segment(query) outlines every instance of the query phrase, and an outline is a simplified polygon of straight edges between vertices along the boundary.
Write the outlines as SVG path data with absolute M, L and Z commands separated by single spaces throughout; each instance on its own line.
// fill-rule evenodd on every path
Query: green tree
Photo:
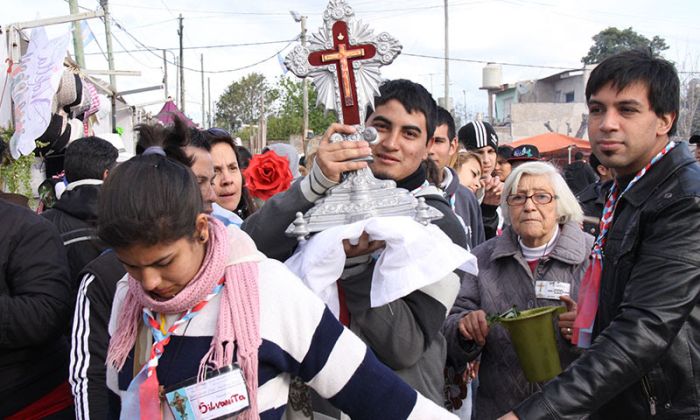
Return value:
M 263 108 L 267 116 L 275 112 L 273 105 L 279 95 L 276 89 L 270 87 L 262 74 L 252 73 L 230 84 L 216 103 L 215 121 L 217 126 L 227 129 L 232 132 L 238 132 L 241 128 L 241 124 L 257 124 Z
M 587 64 L 592 64 L 597 63 L 610 56 L 623 51 L 634 49 L 650 49 L 654 55 L 659 55 L 669 48 L 664 39 L 658 36 L 654 36 L 651 40 L 640 34 L 635 31 L 630 27 L 623 30 L 613 27 L 608 27 L 592 37 L 594 43 L 589 50 L 588 54 L 581 59 L 582 63 Z
M 280 77 L 277 83 L 277 89 L 279 93 L 278 108 L 278 112 L 268 119 L 267 132 L 269 139 L 287 139 L 291 135 L 297 135 L 302 134 L 303 128 L 303 89 L 302 82 L 298 80 L 286 77 Z M 324 132 L 330 124 L 336 121 L 336 115 L 334 111 L 325 112 L 321 107 L 316 106 L 317 92 L 311 83 L 309 83 L 308 92 L 309 114 L 309 129 L 318 134 Z

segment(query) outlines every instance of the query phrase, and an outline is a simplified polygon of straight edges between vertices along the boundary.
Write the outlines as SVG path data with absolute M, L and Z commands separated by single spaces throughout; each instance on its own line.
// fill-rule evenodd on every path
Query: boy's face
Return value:
M 416 111 L 409 113 L 398 100 L 392 99 L 382 105 L 378 105 L 367 121 L 367 125 L 375 128 L 379 134 L 379 142 L 372 147 L 374 162 L 369 166 L 377 178 L 401 181 L 416 171 L 421 163 L 427 156 L 428 152 L 426 118 L 422 112 Z
M 456 138 L 450 139 L 448 133 L 449 132 L 447 124 L 443 124 L 436 127 L 432 140 L 432 144 L 428 151 L 428 157 L 435 162 L 440 170 L 448 166 L 451 159 L 457 151 L 457 147 L 458 143 Z

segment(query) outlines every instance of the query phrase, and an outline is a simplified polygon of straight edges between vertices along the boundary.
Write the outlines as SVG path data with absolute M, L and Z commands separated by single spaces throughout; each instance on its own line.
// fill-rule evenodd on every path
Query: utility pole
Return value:
M 74 21 L 73 24 L 73 34 L 74 52 L 76 61 L 81 69 L 85 69 L 85 65 L 83 43 L 83 39 L 82 35 L 81 26 L 82 21 Z M 69 8 L 71 15 L 79 13 L 77 0 L 69 0 Z
M 179 74 L 180 70 L 179 63 L 179 59 L 176 55 L 175 59 L 176 75 L 176 91 L 174 101 L 178 107 L 179 109 L 180 93 L 180 83 Z
M 179 27 L 178 31 L 179 39 L 179 49 L 180 57 L 179 61 L 180 81 L 180 102 L 179 107 L 180 111 L 185 112 L 185 96 L 184 69 L 183 42 L 183 18 L 181 13 L 178 18 L 179 22 Z
M 444 17 L 445 21 L 444 25 L 445 47 L 444 72 L 444 98 L 444 102 L 445 108 L 450 112 L 449 105 L 449 47 L 448 12 L 448 0 L 444 0 Z
M 209 127 L 213 127 L 213 118 L 211 110 L 211 88 L 210 79 L 208 76 L 207 80 L 208 94 L 208 117 Z
M 106 42 L 108 65 L 110 72 L 115 70 L 112 44 L 111 25 L 108 4 L 108 0 L 100 0 L 100 4 L 104 12 L 104 18 Z M 112 124 L 112 131 L 116 133 L 116 95 L 117 91 L 116 80 L 116 76 L 112 72 L 109 76 L 110 80 L 110 88 L 112 91 L 111 100 L 112 110 L 111 114 Z
M 203 54 L 200 54 L 201 79 L 201 94 L 202 98 L 201 102 L 201 111 L 202 115 L 201 119 L 202 123 L 202 128 L 208 128 L 206 124 L 205 103 L 206 98 L 205 97 L 205 84 L 204 73 L 203 58 Z
M 301 140 L 301 145 L 302 153 L 306 153 L 305 148 L 305 142 L 307 135 L 309 127 L 309 116 L 308 93 L 308 82 L 307 78 L 303 78 L 302 82 L 303 86 L 303 130 Z M 301 38 L 302 46 L 306 47 L 307 40 L 306 35 L 307 32 L 306 27 L 307 16 L 301 16 Z
M 163 62 L 164 76 L 163 80 L 164 86 L 165 99 L 167 100 L 169 96 L 168 87 L 168 69 L 166 55 L 166 50 L 164 49 L 162 50 L 163 56 Z

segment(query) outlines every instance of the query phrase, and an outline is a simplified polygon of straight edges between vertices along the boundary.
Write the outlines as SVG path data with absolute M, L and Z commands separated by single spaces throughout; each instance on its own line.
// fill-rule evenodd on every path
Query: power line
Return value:
M 207 74 L 217 74 L 235 72 L 259 65 L 274 58 L 297 40 L 295 39 L 289 41 L 286 45 L 272 55 L 268 57 L 251 64 L 232 69 L 203 71 Z M 147 51 L 162 60 L 162 57 L 160 53 L 162 49 L 151 47 L 144 44 L 122 26 L 119 22 L 112 18 L 112 20 L 117 27 Z M 198 73 L 201 73 L 201 69 L 190 68 L 181 65 L 180 68 Z M 177 65 L 174 63 L 166 60 L 166 62 L 172 65 Z
M 474 59 L 454 58 L 449 58 L 449 61 L 466 62 L 472 63 L 487 64 L 491 63 L 496 64 L 507 66 L 519 67 L 536 68 L 552 69 L 561 70 L 568 70 L 577 69 L 577 67 L 569 67 L 547 66 L 543 65 L 523 64 L 515 63 L 497 62 L 490 60 L 478 60 Z M 408 53 L 402 52 L 402 55 L 414 57 L 443 60 L 446 58 L 443 56 L 435 56 L 422 54 Z
M 272 41 L 254 42 L 246 43 L 224 44 L 208 45 L 184 47 L 182 48 L 186 50 L 224 48 L 243 47 L 250 46 L 269 45 L 287 43 L 296 41 L 298 38 L 290 39 Z M 143 52 L 149 52 L 158 48 L 142 48 L 138 49 L 126 49 L 112 52 L 115 54 L 120 53 Z M 176 50 L 180 47 L 172 47 L 170 48 L 160 48 L 160 50 Z M 94 55 L 98 53 L 89 53 L 88 55 Z

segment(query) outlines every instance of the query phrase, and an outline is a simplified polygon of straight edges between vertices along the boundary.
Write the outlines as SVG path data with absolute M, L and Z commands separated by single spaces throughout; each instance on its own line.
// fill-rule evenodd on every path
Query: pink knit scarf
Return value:
M 226 279 L 220 302 L 217 326 L 209 350 L 200 362 L 198 378 L 202 381 L 207 365 L 219 368 L 230 364 L 233 358 L 234 342 L 237 346 L 237 362 L 242 368 L 249 394 L 250 408 L 239 416 L 243 420 L 259 418 L 257 403 L 258 371 L 258 349 L 261 343 L 259 316 L 258 269 L 257 262 L 249 262 L 255 251 L 252 241 L 240 231 L 229 231 L 217 219 L 209 218 L 209 240 L 202 266 L 197 274 L 179 294 L 166 301 L 159 301 L 152 298 L 132 276 L 128 277 L 128 290 L 119 313 L 117 330 L 111 338 L 108 351 L 107 364 L 120 371 L 136 341 L 138 327 L 144 307 L 161 314 L 181 314 L 204 299 L 224 274 Z M 228 264 L 232 254 L 242 262 Z M 229 242 L 229 233 L 233 238 Z

